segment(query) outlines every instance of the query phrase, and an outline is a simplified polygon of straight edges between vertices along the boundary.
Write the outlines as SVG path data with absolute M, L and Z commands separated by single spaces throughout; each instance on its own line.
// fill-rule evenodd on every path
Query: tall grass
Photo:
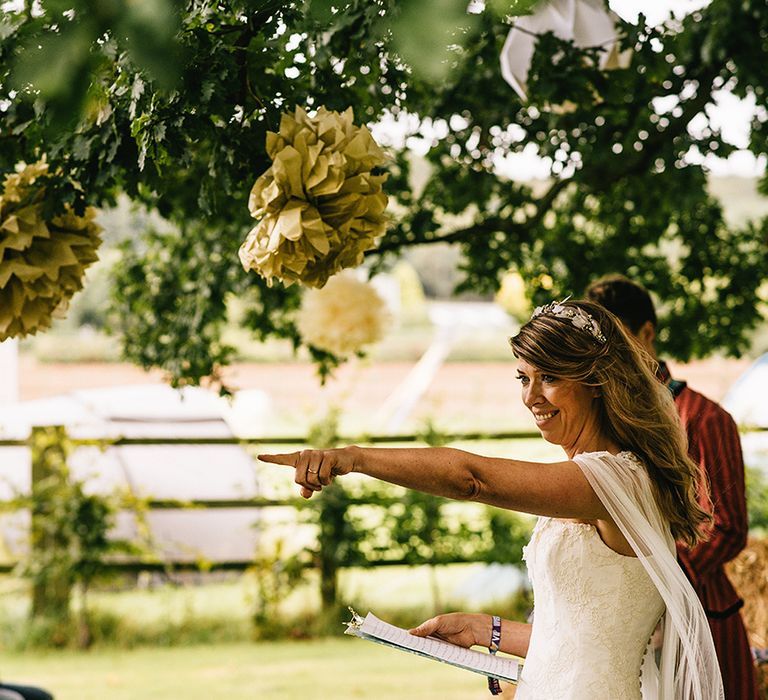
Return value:
M 316 576 L 312 575 L 283 600 L 275 617 L 260 628 L 253 624 L 255 587 L 253 579 L 245 574 L 224 582 L 180 586 L 166 584 L 143 590 L 136 589 L 95 592 L 92 597 L 92 646 L 96 648 L 158 646 L 164 647 L 232 643 L 275 638 L 304 639 L 339 635 L 343 630 L 342 622 L 350 617 L 345 607 L 352 604 L 358 612 L 372 611 L 396 624 L 411 626 L 439 612 L 464 608 L 478 610 L 478 605 L 469 605 L 455 593 L 483 568 L 480 564 L 437 566 L 432 573 L 425 567 L 388 567 L 343 570 L 340 579 L 341 604 L 338 610 L 320 610 Z M 6 650 L 22 651 L 46 646 L 46 629 L 28 622 L 28 593 L 25 582 L 5 576 L 0 581 L 0 645 Z M 513 619 L 524 619 L 531 604 L 524 594 L 486 603 L 486 608 Z M 434 599 L 433 584 L 438 588 L 439 602 Z

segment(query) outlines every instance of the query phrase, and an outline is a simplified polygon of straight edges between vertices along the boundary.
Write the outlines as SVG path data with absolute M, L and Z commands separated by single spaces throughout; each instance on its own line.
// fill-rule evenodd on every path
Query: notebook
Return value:
M 512 683 L 517 683 L 521 666 L 519 661 L 509 657 L 494 655 L 462 647 L 430 637 L 423 638 L 409 634 L 406 630 L 382 621 L 370 612 L 363 618 L 350 608 L 353 617 L 351 621 L 346 623 L 347 627 L 345 633 L 427 658 L 435 660 L 486 676 Z

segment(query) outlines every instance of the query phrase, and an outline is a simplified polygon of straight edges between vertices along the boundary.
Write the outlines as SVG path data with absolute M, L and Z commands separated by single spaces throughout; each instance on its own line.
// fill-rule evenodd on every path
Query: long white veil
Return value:
M 642 678 L 643 700 L 723 700 L 724 694 L 719 667 L 709 625 L 699 599 L 676 560 L 674 542 L 667 523 L 657 508 L 647 470 L 630 452 L 615 455 L 605 452 L 577 454 L 574 459 L 638 557 L 665 603 L 666 611 L 662 621 L 663 639 L 659 660 L 650 644 L 643 661 Z

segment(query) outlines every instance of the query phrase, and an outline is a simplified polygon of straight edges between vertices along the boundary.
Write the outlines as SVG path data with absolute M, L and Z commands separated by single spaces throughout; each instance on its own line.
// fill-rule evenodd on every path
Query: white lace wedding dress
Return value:
M 656 507 L 645 467 L 630 453 L 602 453 L 581 454 L 574 458 L 639 557 L 622 556 L 607 546 L 593 525 L 541 517 L 524 552 L 534 592 L 535 608 L 531 640 L 515 698 L 519 700 L 716 700 L 722 697 L 722 686 L 709 628 L 698 600 L 676 562 L 671 534 Z M 660 668 L 648 641 L 659 620 L 663 619 L 664 639 Z
M 516 699 L 600 700 L 641 700 L 640 671 L 648 640 L 664 610 L 662 598 L 637 558 L 623 556 L 606 547 L 594 526 L 541 517 L 524 552 L 535 593 L 536 608 L 530 645 Z

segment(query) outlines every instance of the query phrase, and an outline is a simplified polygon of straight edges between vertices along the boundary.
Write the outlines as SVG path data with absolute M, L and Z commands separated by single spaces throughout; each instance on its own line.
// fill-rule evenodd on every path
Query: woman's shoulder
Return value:
M 648 469 L 642 459 L 635 453 L 629 450 L 622 450 L 618 452 L 603 451 L 583 452 L 574 456 L 573 460 L 586 475 L 593 474 L 597 477 L 625 483 L 627 487 L 630 481 L 635 487 L 641 484 L 645 486 L 648 479 Z
M 619 464 L 630 469 L 634 470 L 644 465 L 642 461 L 632 450 L 624 450 L 614 453 L 604 450 L 599 451 L 577 453 L 574 457 L 574 461 L 597 460 L 615 465 Z
M 605 506 L 617 524 L 620 519 L 626 522 L 637 522 L 638 518 L 647 522 L 655 531 L 666 539 L 671 538 L 668 521 L 660 512 L 652 482 L 645 463 L 632 451 L 625 450 L 614 454 L 606 451 L 582 453 L 574 456 L 573 460 L 580 468 L 598 497 Z

